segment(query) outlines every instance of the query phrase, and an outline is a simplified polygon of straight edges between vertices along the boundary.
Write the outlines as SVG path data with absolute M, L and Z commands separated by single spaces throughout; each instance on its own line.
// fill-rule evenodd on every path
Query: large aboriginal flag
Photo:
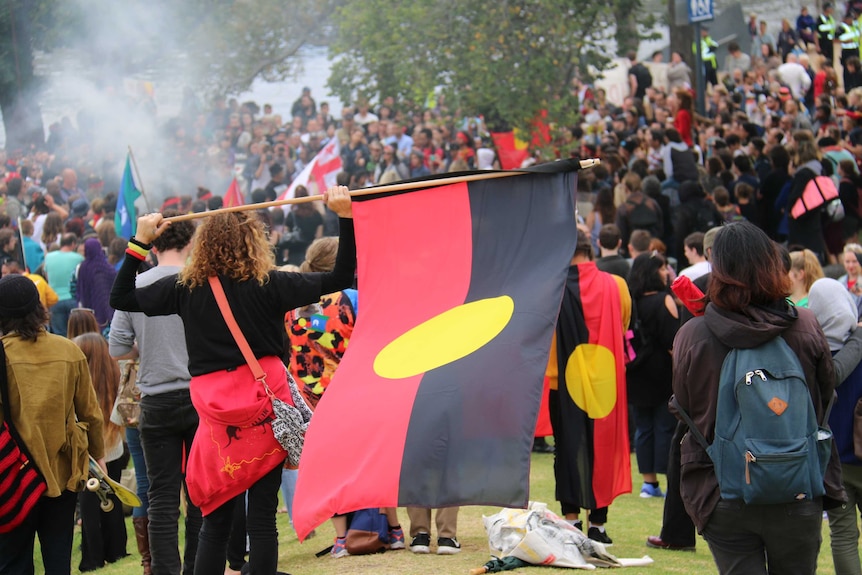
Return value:
M 550 411 L 554 423 L 556 494 L 559 501 L 590 509 L 608 506 L 616 496 L 631 491 L 631 473 L 623 344 L 625 332 L 621 289 L 628 291 L 622 280 L 601 271 L 592 262 L 570 267 L 556 332 L 556 347 L 559 375 L 557 392 L 551 392 Z
M 569 264 L 576 242 L 575 207 L 576 163 L 558 162 L 525 174 L 496 178 L 500 173 L 488 172 L 491 178 L 401 192 L 356 197 L 353 208 L 357 242 L 359 309 L 349 348 L 314 414 L 301 460 L 294 509 L 294 525 L 301 538 L 335 514 L 377 506 L 439 507 L 472 504 L 524 507 L 528 500 L 530 452 L 542 390 L 542 382 Z

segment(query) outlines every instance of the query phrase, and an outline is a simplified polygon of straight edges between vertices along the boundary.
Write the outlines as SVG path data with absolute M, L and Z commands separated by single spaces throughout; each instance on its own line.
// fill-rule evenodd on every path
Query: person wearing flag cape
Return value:
M 556 496 L 565 518 L 594 540 L 607 544 L 613 543 L 604 528 L 610 504 L 616 496 L 631 491 L 631 470 L 623 343 L 631 312 L 631 299 L 625 280 L 597 269 L 588 235 L 579 230 L 575 252 L 571 262 L 546 374 L 550 379 L 549 408 L 555 440 L 555 463 Z M 582 508 L 590 510 L 588 529 L 584 529 L 579 516 Z

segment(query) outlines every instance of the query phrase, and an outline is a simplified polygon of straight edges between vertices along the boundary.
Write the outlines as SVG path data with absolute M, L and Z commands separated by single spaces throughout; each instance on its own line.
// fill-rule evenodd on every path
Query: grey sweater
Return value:
M 184 334 L 184 327 L 181 318 L 177 315 L 147 317 L 143 312 L 128 312 L 116 310 L 111 324 L 110 339 L 110 353 L 114 356 L 121 356 L 131 351 L 136 340 L 140 356 L 140 367 L 138 373 L 138 385 L 143 395 L 155 395 L 177 390 L 188 389 L 191 377 L 188 368 L 188 356 Z M 164 277 L 177 273 L 181 268 L 174 266 L 157 266 L 137 276 L 136 287 L 146 286 Z

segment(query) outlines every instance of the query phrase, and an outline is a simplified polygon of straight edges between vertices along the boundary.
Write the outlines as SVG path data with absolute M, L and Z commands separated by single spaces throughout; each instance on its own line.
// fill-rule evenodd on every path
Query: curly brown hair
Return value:
M 254 216 L 249 216 L 247 212 L 230 212 L 211 216 L 196 230 L 189 262 L 179 273 L 178 283 L 191 289 L 207 284 L 209 276 L 222 275 L 237 281 L 256 280 L 261 286 L 268 281 L 269 273 L 274 267 L 274 256 L 267 238 L 263 224 Z

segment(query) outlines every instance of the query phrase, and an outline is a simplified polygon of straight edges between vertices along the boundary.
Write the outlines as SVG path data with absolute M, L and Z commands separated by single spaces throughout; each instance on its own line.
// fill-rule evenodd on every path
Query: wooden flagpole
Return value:
M 152 212 L 152 208 L 149 202 L 148 196 L 145 192 L 138 168 L 132 149 L 130 145 L 128 145 L 128 151 L 138 184 L 140 185 L 140 191 L 145 200 L 146 206 L 148 211 Z
M 530 172 L 509 171 L 488 173 L 479 171 L 475 174 L 457 176 L 432 180 L 426 180 L 414 182 L 398 183 L 350 191 L 351 197 L 374 194 L 395 192 L 429 187 L 433 187 L 480 180 L 501 178 L 522 175 Z M 318 195 L 237 206 L 204 212 L 184 214 L 164 219 L 165 221 L 176 222 L 197 219 L 219 214 L 244 211 L 264 209 L 286 205 L 305 203 L 323 200 L 323 195 Z M 579 161 L 581 169 L 587 169 L 600 164 L 600 159 L 588 159 Z

